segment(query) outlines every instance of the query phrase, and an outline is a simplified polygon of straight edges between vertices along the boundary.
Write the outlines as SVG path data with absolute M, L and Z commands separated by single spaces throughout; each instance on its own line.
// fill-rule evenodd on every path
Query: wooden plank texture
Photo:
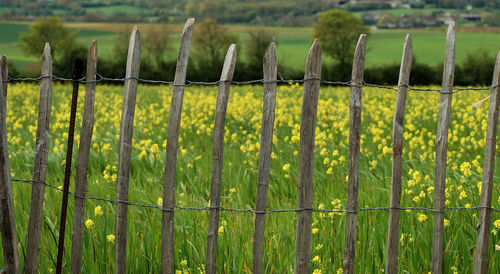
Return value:
M 170 112 L 167 136 L 167 141 L 165 167 L 163 198 L 163 207 L 172 211 L 163 211 L 162 218 L 162 243 L 161 247 L 162 255 L 162 273 L 166 273 L 170 274 L 174 273 L 174 215 L 175 199 L 176 169 L 178 145 L 179 131 L 181 118 L 184 87 L 186 77 L 190 48 L 194 26 L 195 18 L 191 18 L 186 21 L 182 34 L 176 69 Z
M 224 128 L 231 81 L 234 73 L 237 53 L 235 44 L 232 44 L 229 48 L 226 55 L 221 75 L 217 99 L 215 114 L 215 119 L 213 137 L 212 175 L 210 198 L 210 204 L 209 223 L 207 235 L 207 249 L 205 270 L 207 274 L 216 274 L 216 263 L 217 243 L 219 224 L 219 218 L 222 178 L 223 156 Z
M 500 51 L 497 56 L 494 71 L 492 85 L 494 88 L 491 93 L 490 100 L 485 147 L 485 152 L 482 181 L 480 207 L 479 218 L 477 227 L 478 232 L 475 256 L 474 274 L 484 274 L 488 272 L 489 255 L 488 257 L 489 238 L 491 227 L 491 212 L 489 209 L 492 204 L 492 195 L 496 145 L 500 99 L 500 89 L 499 85 L 500 73 Z
M 80 143 L 78 149 L 78 153 L 75 184 L 75 194 L 77 195 L 74 200 L 73 220 L 72 246 L 71 251 L 71 273 L 81 273 L 84 224 L 85 198 L 79 198 L 86 196 L 87 186 L 87 177 L 92 137 L 94 117 L 94 105 L 96 82 L 87 82 L 85 86 L 85 96 L 83 120 L 80 135 Z M 87 56 L 86 81 L 95 81 L 97 70 L 97 42 L 94 40 L 91 45 Z
M 432 252 L 432 267 L 431 272 L 434 274 L 442 273 L 443 251 L 444 221 L 445 191 L 446 168 L 448 137 L 448 130 L 450 118 L 452 98 L 453 85 L 455 61 L 456 43 L 456 38 L 455 23 L 450 23 L 447 34 L 445 59 L 443 72 L 442 87 L 442 94 L 441 92 L 438 114 L 438 124 L 435 143 L 436 149 L 435 171 L 434 216 L 433 243 Z
M 357 233 L 358 188 L 359 167 L 360 155 L 361 116 L 362 110 L 362 89 L 366 48 L 366 34 L 361 34 L 358 41 L 354 55 L 351 83 L 355 85 L 351 87 L 350 100 L 350 118 L 349 141 L 349 160 L 348 183 L 348 189 L 347 210 L 349 211 L 346 215 L 346 228 L 345 249 L 343 263 L 343 271 L 347 274 L 353 274 L 355 261 L 355 248 Z
M 304 79 L 317 78 L 313 80 L 307 80 L 304 84 L 301 118 L 300 134 L 299 157 L 298 194 L 298 208 L 305 209 L 298 212 L 297 217 L 296 244 L 295 263 L 295 273 L 309 273 L 311 241 L 312 207 L 313 203 L 314 159 L 315 132 L 317 119 L 317 108 L 320 84 L 322 56 L 321 48 L 319 40 L 315 39 L 311 47 L 306 62 Z
M 130 172 L 130 162 L 132 143 L 134 118 L 138 83 L 140 64 L 141 46 L 140 33 L 135 26 L 130 37 L 126 69 L 125 82 L 120 131 L 117 182 L 117 200 L 122 201 L 128 201 L 129 180 Z M 115 233 L 115 273 L 126 273 L 127 235 L 127 203 L 116 203 L 116 210 Z
M 4 266 L 2 270 L 6 273 L 20 273 L 20 265 L 18 247 L 18 242 L 16 229 L 14 209 L 12 188 L 11 183 L 10 166 L 8 150 L 6 117 L 7 113 L 6 109 L 7 93 L 7 80 L 8 76 L 7 65 L 7 61 L 4 55 L 0 60 L 0 135 L 0 224 Z
M 263 59 L 263 73 L 264 79 L 263 90 L 263 111 L 261 133 L 260 151 L 259 158 L 259 170 L 257 186 L 256 211 L 266 212 L 268 193 L 268 184 L 271 158 L 273 133 L 275 113 L 277 82 L 277 53 L 274 41 L 268 49 Z M 255 216 L 255 227 L 253 239 L 253 273 L 258 274 L 262 273 L 263 249 L 265 225 L 265 220 L 266 214 L 258 212 Z
M 398 259 L 399 237 L 400 204 L 401 198 L 402 170 L 403 134 L 403 126 L 405 111 L 407 92 L 413 56 L 412 40 L 409 33 L 407 34 L 404 45 L 398 84 L 398 91 L 396 101 L 395 112 L 393 122 L 393 153 L 392 172 L 391 191 L 389 221 L 388 236 L 386 254 L 386 260 L 385 273 L 394 274 L 398 273 Z
M 33 178 L 34 181 L 45 181 L 47 166 L 49 143 L 49 126 L 51 110 L 52 96 L 52 57 L 49 43 L 46 43 L 42 59 L 41 75 L 45 77 L 41 80 L 39 105 L 38 122 L 36 136 L 36 141 L 34 165 Z M 25 273 L 38 273 L 38 264 L 41 232 L 43 216 L 43 206 L 45 186 L 40 183 L 33 183 L 32 187 L 30 209 L 30 213 L 28 225 L 28 233 L 25 268 Z

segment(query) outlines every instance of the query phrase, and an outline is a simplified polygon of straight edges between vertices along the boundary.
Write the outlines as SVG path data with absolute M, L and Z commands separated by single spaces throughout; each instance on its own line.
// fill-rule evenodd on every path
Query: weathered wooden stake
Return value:
M 117 183 L 117 200 L 122 201 L 128 201 L 128 196 L 130 169 L 130 161 L 132 144 L 134 116 L 135 110 L 138 81 L 140 65 L 141 45 L 140 34 L 136 27 L 134 27 L 130 39 L 127 61 L 126 74 L 120 131 L 118 164 Z M 115 241 L 115 274 L 126 273 L 126 262 L 127 222 L 127 204 L 119 202 L 116 206 Z
M 0 272 L 3 271 L 6 273 L 20 273 L 20 265 L 18 249 L 18 243 L 16 231 L 12 188 L 11 184 L 10 169 L 7 138 L 7 129 L 6 122 L 7 81 L 8 75 L 6 58 L 4 55 L 0 60 L 0 135 L 0 225 L 3 251 L 4 267 Z
M 500 89 L 499 85 L 500 73 L 500 51 L 497 56 L 494 71 L 492 85 L 494 88 L 491 93 L 485 146 L 485 154 L 483 170 L 483 174 L 481 192 L 481 199 L 480 203 L 481 207 L 477 226 L 478 234 L 475 255 L 474 273 L 479 274 L 488 273 L 488 267 L 489 259 L 488 252 L 491 217 L 491 213 L 490 209 L 492 202 L 492 197 L 493 179 L 495 159 L 496 144 L 500 99 Z
M 432 274 L 442 273 L 443 249 L 444 214 L 445 198 L 446 165 L 447 157 L 448 131 L 451 109 L 453 85 L 455 61 L 456 42 L 455 23 L 450 23 L 448 29 L 446 45 L 446 52 L 443 72 L 442 89 L 442 93 L 440 99 L 438 114 L 438 125 L 436 135 L 436 156 L 435 169 L 434 222 L 433 238 L 432 259 Z
M 343 271 L 347 274 L 354 274 L 355 253 L 355 249 L 357 233 L 358 190 L 358 185 L 360 150 L 361 120 L 362 106 L 362 91 L 366 45 L 366 34 L 361 34 L 358 41 L 354 55 L 354 59 L 352 73 L 352 78 L 351 82 L 354 86 L 351 87 L 350 100 L 350 119 L 349 142 L 349 160 L 348 183 L 348 196 L 347 205 L 346 224 L 345 252 L 343 262 Z
M 408 33 L 405 40 L 400 70 L 398 85 L 398 91 L 396 101 L 395 112 L 393 122 L 393 151 L 392 174 L 389 223 L 388 236 L 386 254 L 387 254 L 385 272 L 391 274 L 397 274 L 398 266 L 399 229 L 401 192 L 402 174 L 403 132 L 403 126 L 405 111 L 407 92 L 413 56 L 412 40 Z
M 224 129 L 228 101 L 231 82 L 235 68 L 237 52 L 235 43 L 229 47 L 226 55 L 221 75 L 216 106 L 213 136 L 212 176 L 210 199 L 210 207 L 209 223 L 207 235 L 207 249 L 205 270 L 207 274 L 216 274 L 216 268 L 217 238 L 218 236 L 220 203 L 222 179 L 223 155 Z
M 277 55 L 275 43 L 273 41 L 263 59 L 263 68 L 264 82 L 263 87 L 264 91 L 263 96 L 263 111 L 261 133 L 261 139 L 259 161 L 259 169 L 256 204 L 256 211 L 265 212 L 267 206 L 269 173 L 272 149 L 273 130 L 274 126 L 277 82 Z M 253 239 L 253 273 L 259 274 L 262 273 L 263 249 L 266 213 L 257 213 L 255 216 L 255 227 Z
M 96 83 L 91 81 L 96 81 L 97 65 L 97 42 L 93 40 L 89 50 L 87 59 L 85 97 L 84 110 L 81 133 L 80 134 L 80 143 L 78 149 L 78 155 L 76 171 L 74 207 L 73 214 L 73 228 L 72 239 L 71 262 L 71 274 L 81 273 L 82 263 L 82 252 L 83 244 L 84 222 L 85 200 L 87 188 L 87 177 L 94 118 L 94 104 Z
M 188 63 L 194 23 L 194 18 L 189 18 L 185 24 L 182 34 L 174 82 L 169 121 L 168 128 L 165 167 L 164 187 L 163 196 L 163 207 L 171 211 L 163 211 L 162 220 L 162 273 L 174 274 L 174 213 L 175 201 L 176 167 L 179 131 L 181 118 L 183 95 Z
M 298 208 L 302 209 L 297 215 L 296 245 L 295 264 L 295 273 L 309 273 L 311 241 L 312 207 L 313 206 L 314 158 L 315 134 L 317 115 L 317 107 L 319 94 L 321 71 L 322 56 L 320 41 L 316 38 L 311 47 L 307 58 L 304 78 L 307 79 L 304 85 L 301 119 L 299 154 L 298 198 Z
M 35 157 L 34 162 L 33 181 L 45 182 L 47 167 L 49 140 L 49 127 L 51 110 L 52 96 L 52 57 L 49 43 L 46 43 L 42 59 L 41 75 L 44 77 L 41 81 L 37 132 L 36 137 Z M 45 184 L 34 182 L 32 186 L 30 209 L 30 213 L 28 225 L 28 234 L 26 253 L 25 272 L 34 274 L 38 273 L 38 265 L 41 233 L 43 214 L 43 207 Z

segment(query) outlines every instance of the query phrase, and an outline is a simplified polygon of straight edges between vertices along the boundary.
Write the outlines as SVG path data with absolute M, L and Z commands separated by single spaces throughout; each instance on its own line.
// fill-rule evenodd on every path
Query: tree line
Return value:
M 331 10 L 320 14 L 318 21 L 314 26 L 314 36 L 320 39 L 324 54 L 331 57 L 335 62 L 323 64 L 322 78 L 334 81 L 348 81 L 351 75 L 352 57 L 357 39 L 362 32 L 370 36 L 370 31 L 360 19 L 345 11 Z M 65 27 L 62 18 L 52 17 L 46 19 L 42 19 L 30 25 L 30 33 L 21 34 L 20 48 L 28 55 L 39 56 L 43 49 L 45 42 L 50 42 L 54 63 L 53 74 L 70 78 L 72 65 L 76 58 L 85 59 L 87 54 L 87 45 L 79 44 L 76 39 L 78 32 Z M 187 79 L 195 81 L 215 81 L 219 79 L 226 51 L 230 44 L 238 42 L 239 37 L 235 34 L 231 33 L 223 26 L 217 23 L 215 19 L 207 18 L 197 24 L 193 38 L 192 50 Z M 172 30 L 165 26 L 156 26 L 148 29 L 142 33 L 141 78 L 156 80 L 173 80 L 175 72 L 177 54 L 171 42 Z M 243 48 L 239 48 L 239 59 L 236 66 L 234 79 L 240 81 L 262 79 L 262 59 L 271 41 L 279 44 L 275 34 L 265 29 L 261 28 L 248 31 L 248 37 Z M 490 85 L 495 59 L 484 50 L 468 54 L 464 61 L 455 68 L 456 85 Z M 125 30 L 119 33 L 112 54 L 108 56 L 99 55 L 99 73 L 107 77 L 124 78 L 128 48 L 129 31 Z M 441 84 L 442 64 L 436 66 L 420 63 L 417 57 L 413 64 L 410 84 L 417 85 Z M 397 84 L 399 69 L 398 63 L 365 68 L 365 81 L 380 84 Z M 292 67 L 279 63 L 278 70 L 286 79 L 300 79 L 304 77 L 304 67 Z M 15 77 L 22 77 L 38 75 L 39 71 L 21 71 L 11 66 L 10 74 Z

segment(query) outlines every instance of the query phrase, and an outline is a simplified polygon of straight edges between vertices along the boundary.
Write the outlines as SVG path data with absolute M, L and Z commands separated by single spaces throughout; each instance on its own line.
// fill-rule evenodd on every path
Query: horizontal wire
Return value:
M 319 81 L 322 85 L 333 86 L 366 87 L 392 90 L 397 92 L 399 88 L 407 88 L 408 91 L 435 92 L 443 94 L 452 94 L 464 91 L 485 91 L 492 90 L 500 86 L 499 84 L 489 87 L 479 87 L 475 88 L 471 87 L 465 88 L 455 88 L 451 91 L 442 91 L 441 89 L 425 88 L 415 88 L 407 85 L 391 86 L 387 86 L 363 82 L 362 84 L 354 84 L 349 81 L 345 82 L 339 81 L 330 81 L 315 77 L 300 79 L 284 79 L 281 73 L 278 72 L 279 79 L 275 80 L 267 80 L 261 79 L 245 81 L 235 81 L 231 79 L 208 82 L 186 80 L 184 84 L 177 84 L 172 81 L 157 80 L 143 79 L 136 77 L 112 78 L 103 76 L 97 72 L 95 80 L 85 80 L 87 77 L 83 77 L 77 80 L 51 75 L 45 75 L 36 77 L 20 78 L 15 78 L 8 76 L 7 82 L 32 82 L 41 81 L 44 79 L 52 79 L 63 82 L 70 81 L 76 81 L 84 84 L 88 83 L 111 82 L 124 82 L 128 80 L 135 80 L 140 83 L 151 84 L 160 84 L 185 87 L 189 86 L 198 85 L 211 86 L 223 83 L 230 83 L 234 85 L 268 84 L 276 83 L 289 84 L 304 83 L 308 81 Z
M 222 211 L 259 214 L 287 213 L 294 212 L 308 211 L 324 213 L 357 213 L 363 211 L 388 211 L 393 210 L 414 211 L 444 212 L 435 208 L 419 207 L 383 207 L 361 208 L 357 210 L 335 209 L 331 210 L 327 209 L 305 208 L 289 209 L 274 209 L 268 206 L 268 208 L 264 211 L 253 209 L 248 209 L 228 208 L 219 206 L 193 207 L 186 207 L 176 206 L 173 208 L 163 208 L 162 206 L 147 204 L 133 202 L 122 200 L 117 200 L 98 197 L 94 197 L 88 189 L 87 192 L 91 197 L 80 195 L 70 191 L 69 193 L 76 198 L 83 199 L 88 199 L 107 202 L 115 204 L 119 203 L 133 206 L 158 209 L 165 212 L 177 212 L 185 210 L 188 211 L 206 211 L 214 209 Z M 483 206 L 473 206 L 469 207 L 445 207 L 444 210 L 472 210 L 487 209 L 493 212 L 500 212 L 500 210 L 491 207 Z M 38 183 L 59 191 L 63 191 L 63 189 L 40 180 L 10 179 L 14 182 L 21 182 L 29 184 Z

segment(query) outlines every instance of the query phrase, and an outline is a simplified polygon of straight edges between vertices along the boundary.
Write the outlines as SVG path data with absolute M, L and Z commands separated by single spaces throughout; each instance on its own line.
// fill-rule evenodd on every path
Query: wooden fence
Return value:
M 307 57 L 305 73 L 300 134 L 299 176 L 295 265 L 295 273 L 310 273 L 311 227 L 313 207 L 313 165 L 317 108 L 321 79 L 321 52 L 320 41 L 315 39 Z M 174 273 L 174 218 L 177 152 L 183 95 L 194 23 L 194 19 L 189 19 L 183 28 L 175 76 L 167 137 L 162 217 L 161 268 L 163 273 Z M 141 42 L 139 31 L 135 27 L 131 34 L 127 62 L 119 146 L 117 186 L 115 264 L 115 273 L 126 273 L 127 214 L 131 148 L 135 107 L 140 68 Z M 43 53 L 42 62 L 38 123 L 29 220 L 25 268 L 25 273 L 37 273 L 45 184 L 35 182 L 45 182 L 47 167 L 52 91 L 52 60 L 48 42 Z M 354 273 L 356 237 L 357 233 L 358 193 L 363 76 L 366 47 L 366 35 L 361 35 L 355 49 L 351 83 L 349 145 L 348 196 L 347 204 L 345 247 L 343 266 L 344 273 Z M 448 30 L 436 139 L 434 222 L 432 257 L 432 273 L 442 273 L 444 212 L 447 147 L 452 95 L 455 57 L 455 25 L 450 23 Z M 276 46 L 272 42 L 263 60 L 263 115 L 255 214 L 255 228 L 253 236 L 253 273 L 262 273 L 263 247 L 269 176 L 277 84 L 277 63 Z M 92 137 L 97 68 L 97 43 L 93 41 L 88 53 L 83 120 L 77 162 L 71 257 L 71 273 L 81 273 L 85 200 L 90 146 Z M 407 90 L 413 55 L 411 36 L 407 35 L 404 46 L 399 78 L 393 126 L 393 158 L 390 206 L 385 273 L 397 273 L 398 265 L 399 226 L 402 174 L 403 128 Z M 231 81 L 235 67 L 237 51 L 234 43 L 228 49 L 220 79 L 216 106 L 213 139 L 212 174 L 205 269 L 207 273 L 217 273 L 216 258 L 221 194 L 224 127 Z M 0 178 L 0 214 L 2 243 L 5 265 L 3 270 L 7 273 L 20 273 L 20 265 L 15 224 L 6 129 L 7 62 L 4 56 L 0 61 Z M 492 190 L 499 103 L 500 53 L 495 64 L 488 118 L 474 273 L 487 273 Z

